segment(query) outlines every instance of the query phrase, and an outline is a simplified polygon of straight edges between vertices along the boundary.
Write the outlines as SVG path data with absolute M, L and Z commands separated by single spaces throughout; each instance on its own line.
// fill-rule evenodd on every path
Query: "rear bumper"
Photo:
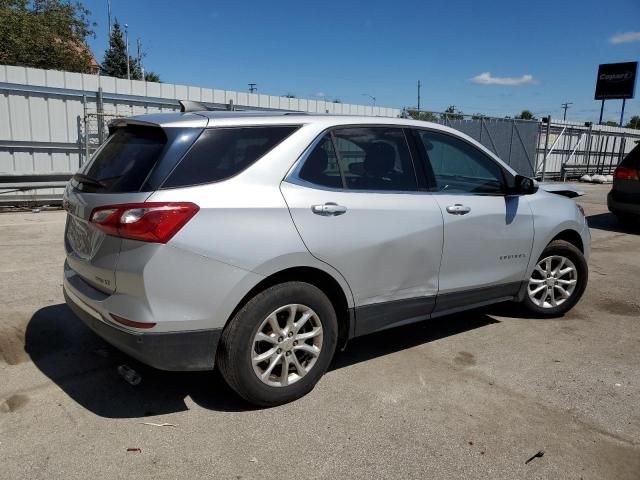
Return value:
M 607 203 L 609 211 L 615 214 L 625 214 L 636 215 L 640 217 L 640 203 L 635 203 L 623 202 L 616 200 L 613 196 L 611 191 L 607 197 Z
M 65 300 L 70 309 L 92 330 L 99 336 L 118 349 L 138 360 L 157 369 L 173 371 L 211 370 L 214 366 L 216 352 L 222 329 L 214 329 L 176 332 L 141 333 L 128 332 L 110 324 L 102 318 L 102 315 L 81 298 L 82 294 L 77 291 L 65 280 L 63 287 Z

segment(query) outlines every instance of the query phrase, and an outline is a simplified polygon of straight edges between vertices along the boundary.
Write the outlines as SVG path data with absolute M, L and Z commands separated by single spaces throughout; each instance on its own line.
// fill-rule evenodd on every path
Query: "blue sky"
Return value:
M 248 82 L 257 83 L 259 92 L 277 95 L 292 93 L 299 97 L 322 96 L 351 103 L 371 103 L 363 93 L 375 96 L 379 105 L 399 107 L 416 105 L 416 80 L 422 80 L 422 108 L 439 111 L 452 104 L 464 112 L 492 115 L 512 115 L 526 108 L 539 115 L 562 116 L 561 102 L 574 102 L 567 119 L 597 121 L 600 105 L 593 97 L 598 63 L 640 60 L 640 4 L 639 0 L 579 1 L 413 1 L 323 2 L 291 1 L 252 2 L 112 0 L 112 13 L 122 23 L 128 23 L 132 48 L 140 37 L 146 54 L 144 68 L 158 72 L 164 82 L 246 91 Z M 84 0 L 98 26 L 90 46 L 100 61 L 107 43 L 106 0 Z M 618 121 L 621 101 L 612 100 L 605 105 L 605 119 Z M 625 119 L 640 113 L 640 85 L 634 100 L 627 102 Z

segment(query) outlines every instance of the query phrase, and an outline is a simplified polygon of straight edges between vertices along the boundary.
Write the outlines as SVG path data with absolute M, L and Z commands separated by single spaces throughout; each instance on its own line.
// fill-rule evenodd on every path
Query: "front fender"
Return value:
M 542 252 L 551 241 L 561 233 L 567 230 L 573 231 L 581 236 L 585 258 L 589 257 L 591 248 L 590 246 L 591 240 L 588 226 L 584 217 L 573 199 L 549 193 L 542 190 L 528 198 L 533 213 L 534 223 L 534 239 L 525 279 L 530 276 Z

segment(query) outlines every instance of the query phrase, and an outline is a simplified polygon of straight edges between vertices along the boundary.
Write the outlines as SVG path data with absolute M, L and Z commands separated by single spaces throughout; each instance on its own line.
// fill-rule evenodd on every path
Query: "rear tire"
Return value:
M 586 288 L 588 280 L 588 267 L 582 252 L 572 244 L 563 240 L 554 240 L 546 247 L 538 259 L 536 267 L 528 280 L 524 297 L 521 303 L 524 308 L 538 317 L 554 317 L 561 316 L 573 308 L 580 299 Z
M 224 379 L 237 394 L 252 404 L 267 407 L 288 403 L 310 392 L 328 368 L 336 348 L 338 327 L 336 314 L 332 304 L 323 291 L 313 285 L 302 282 L 286 282 L 268 288 L 251 299 L 235 314 L 223 332 L 217 354 L 217 365 Z

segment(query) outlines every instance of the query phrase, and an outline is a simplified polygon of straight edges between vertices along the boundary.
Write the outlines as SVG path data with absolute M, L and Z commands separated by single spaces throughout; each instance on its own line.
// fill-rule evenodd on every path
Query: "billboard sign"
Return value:
M 624 62 L 626 63 L 603 64 L 599 65 L 595 94 L 595 100 L 618 99 L 630 99 L 634 97 L 637 69 L 637 62 Z

